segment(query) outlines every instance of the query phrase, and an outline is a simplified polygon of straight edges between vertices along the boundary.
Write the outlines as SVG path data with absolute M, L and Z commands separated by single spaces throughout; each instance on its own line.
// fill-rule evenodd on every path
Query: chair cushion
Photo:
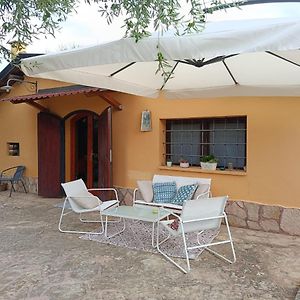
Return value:
M 86 190 L 82 190 L 82 191 L 76 193 L 76 196 L 71 196 L 72 199 L 75 203 L 83 208 L 90 209 L 97 207 L 101 202 L 98 197 L 94 196 L 93 194 Z
M 171 201 L 171 203 L 175 204 L 182 205 L 184 201 L 191 200 L 198 186 L 197 184 L 194 184 L 190 185 L 186 185 L 179 188 L 175 196 Z
M 173 198 L 175 197 L 176 193 L 176 183 L 174 182 L 165 182 L 163 183 L 154 183 L 153 186 L 153 202 L 158 203 L 170 203 Z
M 141 193 L 142 196 L 144 201 L 149 203 L 152 202 L 153 198 L 153 194 L 152 181 L 150 180 L 141 180 L 137 181 L 138 188 Z
M 198 184 L 198 186 L 194 194 L 192 199 L 197 199 L 197 197 L 201 195 L 203 196 L 199 198 L 208 198 L 209 196 L 209 194 L 202 195 L 202 194 L 207 193 L 210 189 L 210 185 L 208 184 Z

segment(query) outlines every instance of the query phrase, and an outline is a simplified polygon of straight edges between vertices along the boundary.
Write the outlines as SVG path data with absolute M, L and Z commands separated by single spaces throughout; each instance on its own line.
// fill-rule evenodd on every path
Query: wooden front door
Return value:
M 96 187 L 106 187 L 112 185 L 111 156 L 111 108 L 107 108 L 100 116 L 90 112 L 83 112 L 79 113 L 71 119 L 71 180 L 82 178 L 89 188 Z
M 91 113 L 85 112 L 78 114 L 71 119 L 71 178 L 72 180 L 80 178 L 84 180 L 86 184 L 89 188 L 97 186 L 98 176 L 97 178 L 98 169 L 97 171 L 98 161 L 98 116 Z
M 57 116 L 50 113 L 40 112 L 38 115 L 38 195 L 45 197 L 58 197 L 62 195 L 61 186 L 61 177 L 62 155 L 62 123 L 61 119 Z
M 99 130 L 98 134 L 98 158 L 99 156 L 98 172 L 99 176 L 98 181 L 98 187 L 112 187 L 113 183 L 112 178 L 112 109 L 113 108 L 109 107 L 101 113 L 99 117 L 99 121 L 98 126 Z

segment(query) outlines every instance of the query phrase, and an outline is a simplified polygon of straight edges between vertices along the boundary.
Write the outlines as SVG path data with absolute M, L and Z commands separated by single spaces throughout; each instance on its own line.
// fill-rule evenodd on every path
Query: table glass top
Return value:
M 130 206 L 123 205 L 115 208 L 109 208 L 102 212 L 102 215 L 109 216 L 119 217 L 123 217 L 129 219 L 133 219 L 151 222 L 156 222 L 164 218 L 170 214 L 169 212 L 162 208 L 153 207 L 140 205 Z

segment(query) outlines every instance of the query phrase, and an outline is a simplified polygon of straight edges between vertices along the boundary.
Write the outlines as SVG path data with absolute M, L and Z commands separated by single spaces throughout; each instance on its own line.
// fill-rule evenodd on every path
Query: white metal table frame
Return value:
M 168 217 L 171 213 L 169 211 L 159 208 L 150 207 L 141 205 L 137 205 L 131 206 L 122 205 L 117 207 L 109 208 L 102 212 L 102 215 L 105 216 L 105 227 L 104 231 L 105 237 L 109 239 L 117 235 L 123 233 L 126 227 L 125 219 L 129 219 L 143 221 L 152 223 L 152 232 L 151 236 L 152 242 L 152 246 L 153 248 L 157 247 L 154 235 L 155 235 L 155 225 L 161 220 Z M 123 228 L 119 231 L 109 236 L 108 233 L 108 217 L 117 217 L 123 219 Z

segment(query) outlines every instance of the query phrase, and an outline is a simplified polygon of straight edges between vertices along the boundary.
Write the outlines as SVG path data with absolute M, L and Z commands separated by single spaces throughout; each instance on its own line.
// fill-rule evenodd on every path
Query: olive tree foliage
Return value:
M 196 32 L 202 29 L 205 22 L 207 14 L 213 13 L 214 11 L 238 6 L 243 1 L 233 0 L 229 2 L 225 0 L 185 0 L 181 1 L 175 0 L 107 0 L 101 1 L 99 0 L 94 2 L 100 3 L 100 10 L 101 15 L 106 17 L 108 24 L 112 22 L 114 18 L 123 15 L 125 16 L 124 25 L 126 29 L 126 36 L 134 37 L 136 41 L 137 41 L 146 36 L 150 35 L 149 29 L 153 27 L 154 31 L 157 31 L 161 33 L 171 28 L 175 29 L 176 34 L 182 34 Z M 187 10 L 182 10 L 183 3 Z
M 32 43 L 34 39 L 42 36 L 49 35 L 54 36 L 60 25 L 75 9 L 78 2 L 73 0 L 0 0 L 0 55 L 8 59 L 9 51 L 7 44 L 13 42 L 24 44 L 28 44 Z
M 171 28 L 178 34 L 194 32 L 201 30 L 206 20 L 206 15 L 217 9 L 223 9 L 232 5 L 236 5 L 235 0 L 228 5 L 225 0 L 183 0 L 187 9 L 183 13 L 181 5 L 183 1 L 175 0 L 66 0 L 0 0 L 0 56 L 8 58 L 9 52 L 6 45 L 10 42 L 15 42 L 23 44 L 28 44 L 32 43 L 34 39 L 49 35 L 54 36 L 63 21 L 71 14 L 76 13 L 76 7 L 83 2 L 87 5 L 97 4 L 99 12 L 99 17 L 106 17 L 108 24 L 112 23 L 115 18 L 122 16 L 127 37 L 133 37 L 137 42 L 142 38 L 148 36 L 152 30 L 162 33 Z M 163 72 L 165 77 L 170 75 L 164 70 L 168 65 L 163 56 L 158 44 L 157 59 L 159 63 L 159 70 Z

